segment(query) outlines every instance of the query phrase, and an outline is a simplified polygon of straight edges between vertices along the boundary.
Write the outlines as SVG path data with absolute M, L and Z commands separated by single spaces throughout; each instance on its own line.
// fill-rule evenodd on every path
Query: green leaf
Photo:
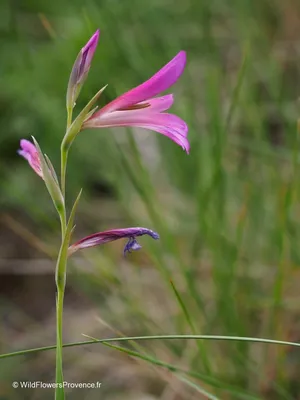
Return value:
M 215 400 L 219 400 L 219 398 L 215 396 L 208 392 L 204 389 L 195 383 L 180 375 L 176 374 L 177 378 L 182 381 L 191 387 L 198 392 L 205 396 L 206 399 Z
M 110 342 L 123 341 L 127 341 L 164 340 L 205 340 L 228 341 L 237 341 L 257 343 L 274 345 L 287 346 L 300 347 L 300 343 L 263 338 L 247 337 L 232 336 L 212 335 L 153 335 L 149 336 L 141 336 L 123 337 L 119 337 L 103 339 L 95 339 L 88 341 L 75 342 L 64 344 L 63 347 L 73 347 L 85 345 L 89 345 L 97 343 Z M 43 351 L 47 351 L 55 349 L 57 347 L 54 345 L 24 350 L 17 351 L 3 354 L 0 355 L 0 359 L 7 358 L 29 354 Z
M 248 58 L 248 56 L 249 50 L 247 46 L 246 48 L 240 69 L 238 75 L 238 76 L 235 88 L 234 88 L 231 100 L 229 111 L 226 119 L 225 126 L 225 130 L 228 131 L 236 106 L 238 102 L 240 92 L 245 75 L 247 69 L 249 56 Z
M 203 388 L 185 378 L 180 374 L 178 372 L 201 380 L 207 384 L 216 388 L 220 388 L 228 392 L 233 393 L 237 395 L 241 398 L 254 400 L 258 400 L 258 398 L 249 394 L 246 392 L 242 391 L 238 388 L 229 385 L 217 379 L 205 374 L 192 371 L 185 370 L 172 364 L 167 363 L 160 360 L 151 356 L 145 355 L 129 349 L 119 346 L 110 344 L 106 342 L 101 342 L 106 346 L 124 353 L 132 357 L 138 358 L 151 363 L 151 364 L 165 368 L 171 372 L 175 373 L 178 378 L 191 386 L 199 392 L 203 393 L 209 394 Z M 209 399 L 217 400 L 218 398 L 210 394 L 209 395 Z
M 67 131 L 63 139 L 62 144 L 62 148 L 64 149 L 68 149 L 80 131 L 84 122 L 90 115 L 92 107 L 94 106 L 105 89 L 106 89 L 107 85 L 104 86 L 104 87 L 99 90 L 83 109 L 76 118 L 71 125 Z
M 52 163 L 48 156 L 46 155 L 48 154 L 44 154 L 45 159 L 49 169 L 52 175 L 55 180 L 55 182 L 56 182 L 58 186 L 59 184 L 58 178 Z
M 190 315 L 186 306 L 185 306 L 184 302 L 181 297 L 174 284 L 173 281 L 170 281 L 173 290 L 175 294 L 175 296 L 181 308 L 189 326 L 193 334 L 196 334 L 196 330 L 193 323 Z M 206 372 L 210 374 L 211 372 L 210 362 L 206 352 L 206 350 L 202 342 L 197 340 L 197 346 L 203 362 L 205 369 Z

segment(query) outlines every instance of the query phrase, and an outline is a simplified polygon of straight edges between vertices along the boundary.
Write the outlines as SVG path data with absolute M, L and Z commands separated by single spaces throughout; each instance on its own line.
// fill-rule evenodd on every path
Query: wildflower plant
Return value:
M 80 132 L 86 129 L 114 127 L 122 126 L 131 127 L 138 127 L 152 130 L 166 136 L 179 145 L 188 153 L 190 148 L 187 136 L 188 129 L 185 122 L 177 116 L 166 112 L 171 106 L 173 102 L 173 94 L 156 97 L 175 83 L 183 72 L 186 61 L 186 55 L 184 51 L 180 51 L 172 60 L 147 81 L 123 94 L 99 110 L 96 104 L 106 86 L 100 89 L 77 116 L 73 120 L 73 110 L 80 92 L 89 72 L 94 54 L 98 43 L 100 33 L 98 29 L 77 56 L 70 75 L 66 96 L 67 124 L 66 132 L 61 144 L 61 173 L 59 179 L 49 158 L 44 154 L 34 137 L 32 142 L 26 139 L 21 139 L 19 154 L 26 159 L 31 167 L 44 181 L 58 214 L 61 224 L 61 243 L 57 260 L 55 277 L 57 290 L 56 297 L 56 337 L 56 380 L 55 399 L 60 400 L 64 399 L 62 355 L 63 306 L 66 281 L 67 260 L 75 251 L 96 246 L 123 238 L 127 239 L 124 249 L 124 255 L 141 248 L 136 238 L 147 234 L 154 239 L 159 239 L 159 234 L 147 228 L 135 227 L 108 230 L 87 236 L 70 245 L 72 234 L 74 230 L 74 219 L 81 192 L 79 193 L 69 214 L 66 209 L 66 174 L 68 154 L 73 141 Z

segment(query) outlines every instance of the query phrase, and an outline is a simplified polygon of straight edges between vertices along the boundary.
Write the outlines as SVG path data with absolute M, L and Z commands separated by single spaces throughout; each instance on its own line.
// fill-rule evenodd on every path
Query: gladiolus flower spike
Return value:
M 188 128 L 186 123 L 176 115 L 163 112 L 170 108 L 173 103 L 173 95 L 171 94 L 159 97 L 155 97 L 170 87 L 176 82 L 183 72 L 186 62 L 186 52 L 180 51 L 172 60 L 147 81 L 125 93 L 109 103 L 86 119 L 81 129 L 92 128 L 119 127 L 138 127 L 153 130 L 168 137 L 183 148 L 188 154 L 190 145 L 187 138 Z
M 140 227 L 131 227 L 133 228 L 114 229 L 96 233 L 85 237 L 69 247 L 69 256 L 78 250 L 82 249 L 96 246 L 120 239 L 124 238 L 128 238 L 128 240 L 124 247 L 124 257 L 128 251 L 129 254 L 132 250 L 134 251 L 139 250 L 141 247 L 139 243 L 137 242 L 136 237 L 147 235 L 151 236 L 155 240 L 159 239 L 159 234 L 149 229 Z
M 21 149 L 18 150 L 18 154 L 25 158 L 34 171 L 43 179 L 43 175 L 40 161 L 37 149 L 36 148 L 31 142 L 25 139 L 20 140 L 20 145 Z

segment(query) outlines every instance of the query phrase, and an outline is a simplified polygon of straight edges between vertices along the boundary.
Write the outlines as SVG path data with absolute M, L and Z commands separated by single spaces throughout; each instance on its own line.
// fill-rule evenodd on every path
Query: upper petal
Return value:
M 155 96 L 169 88 L 176 82 L 183 72 L 186 62 L 186 55 L 185 51 L 180 51 L 173 59 L 147 81 L 123 94 L 105 106 L 100 110 L 94 114 L 92 118 L 96 118 L 99 115 L 123 108 L 142 102 Z

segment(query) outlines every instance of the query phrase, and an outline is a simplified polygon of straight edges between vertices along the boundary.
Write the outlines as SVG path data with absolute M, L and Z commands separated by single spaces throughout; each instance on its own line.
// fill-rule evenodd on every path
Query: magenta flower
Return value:
M 40 161 L 38 153 L 36 147 L 29 141 L 25 139 L 20 140 L 20 145 L 21 149 L 19 151 L 18 149 L 18 154 L 25 158 L 34 171 L 43 179 L 43 175 Z
M 131 228 L 114 229 L 96 233 L 85 237 L 69 247 L 69 256 L 78 250 L 82 249 L 96 246 L 120 239 L 125 238 L 129 239 L 126 244 L 124 248 L 124 256 L 128 251 L 129 253 L 133 250 L 139 250 L 141 247 L 137 241 L 136 237 L 147 235 L 151 236 L 154 239 L 159 239 L 158 233 L 146 228 L 136 227 Z
M 90 69 L 91 63 L 98 43 L 100 31 L 97 30 L 90 39 L 84 47 L 80 51 L 73 66 L 69 80 L 67 92 L 67 108 L 73 108 L 76 100 L 79 94 L 81 88 L 87 76 Z
M 91 128 L 117 127 L 119 126 L 138 127 L 153 130 L 166 136 L 178 144 L 188 153 L 190 148 L 187 136 L 188 128 L 185 122 L 175 115 L 163 112 L 170 108 L 173 103 L 173 95 L 171 94 L 160 97 L 154 97 L 169 88 L 176 82 L 183 72 L 186 61 L 186 52 L 180 51 L 172 60 L 147 81 L 120 96 L 89 117 L 83 124 L 82 129 Z

